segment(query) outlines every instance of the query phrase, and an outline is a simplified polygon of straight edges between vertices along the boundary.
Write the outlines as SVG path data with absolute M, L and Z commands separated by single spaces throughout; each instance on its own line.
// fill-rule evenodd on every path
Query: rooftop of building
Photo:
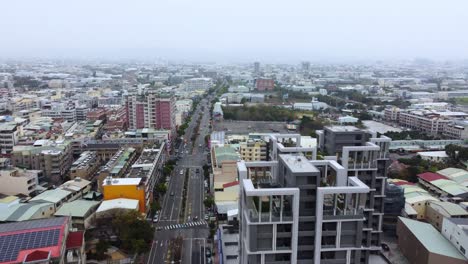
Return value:
M 73 192 L 61 189 L 54 189 L 52 190 L 48 190 L 41 193 L 30 200 L 31 201 L 42 201 L 54 203 L 57 203 L 65 199 Z
M 79 217 L 83 217 L 87 215 L 90 210 L 92 210 L 97 207 L 100 203 L 101 202 L 78 199 L 71 202 L 64 203 L 60 208 L 54 215 L 57 216 L 64 216 Z
M 63 240 L 68 221 L 68 217 L 57 217 L 53 218 L 9 223 L 0 224 L 0 263 L 22 263 L 26 259 L 34 260 L 48 258 L 56 258 L 61 256 Z M 37 252 L 44 252 L 48 254 L 40 254 L 36 256 Z
M 468 171 L 462 169 L 456 168 L 447 168 L 436 172 L 439 174 L 443 175 L 448 178 L 460 184 L 462 184 L 467 187 L 468 183 Z
M 126 164 L 130 158 L 136 150 L 135 148 L 129 147 L 128 148 L 124 148 L 119 150 L 103 167 L 102 170 L 108 170 L 113 174 L 117 174 Z
M 115 185 L 113 186 L 126 185 L 134 185 L 136 186 L 141 184 L 142 180 L 142 178 L 110 178 L 112 177 L 105 179 L 103 182 L 103 186 L 108 186 Z
M 224 161 L 236 161 L 239 159 L 239 155 L 238 154 L 234 148 L 230 146 L 222 146 L 218 147 L 215 147 L 214 149 L 216 162 L 219 164 Z
M 92 151 L 86 151 L 82 152 L 79 158 L 74 162 L 73 163 L 71 168 L 72 170 L 83 169 L 94 165 L 97 156 L 96 152 Z
M 402 217 L 398 217 L 399 219 L 418 240 L 428 251 L 432 253 L 459 259 L 466 260 L 464 256 L 459 253 L 457 249 L 438 231 L 430 224 Z
M 280 159 L 284 161 L 286 166 L 290 169 L 292 173 L 317 172 L 319 172 L 319 171 L 314 165 L 313 166 L 307 158 L 301 155 L 281 154 L 279 155 Z
M 53 203 L 49 202 L 39 201 L 33 201 L 26 203 L 17 203 L 10 206 L 0 211 L 0 221 L 6 221 L 10 222 L 19 221 L 24 221 L 29 220 L 38 213 L 45 210 L 50 208 L 48 207 L 53 207 Z
M 138 210 L 139 205 L 139 201 L 138 200 L 122 198 L 118 198 L 118 199 L 107 200 L 103 201 L 96 211 L 97 213 L 102 212 L 103 212 L 115 209 L 123 209 L 134 210 Z
M 362 131 L 362 130 L 354 126 L 343 126 L 333 125 L 331 126 L 326 126 L 325 128 L 329 129 L 330 131 L 337 132 L 351 132 Z
M 91 185 L 91 182 L 87 180 L 76 177 L 77 178 L 68 181 L 56 188 L 60 189 L 65 190 L 73 192 L 77 192 L 82 190 L 84 188 Z
M 468 216 L 468 212 L 460 206 L 454 203 L 443 201 L 431 201 L 430 200 L 429 205 L 438 211 L 443 211 L 446 213 L 443 215 L 446 215 L 450 217 L 457 216 Z

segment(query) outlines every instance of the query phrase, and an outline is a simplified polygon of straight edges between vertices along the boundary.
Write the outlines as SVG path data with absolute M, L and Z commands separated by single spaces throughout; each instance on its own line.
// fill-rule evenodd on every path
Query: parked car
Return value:
M 205 253 L 207 258 L 211 258 L 211 249 L 207 248 L 206 247 Z

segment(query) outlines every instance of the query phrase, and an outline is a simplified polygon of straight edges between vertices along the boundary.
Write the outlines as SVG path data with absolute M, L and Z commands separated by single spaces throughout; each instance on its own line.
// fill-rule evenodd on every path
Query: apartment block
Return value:
M 42 171 L 38 170 L 28 170 L 16 168 L 10 167 L 12 168 L 4 168 L 0 169 L 0 193 L 7 195 L 15 195 L 20 194 L 30 196 L 35 193 L 36 189 L 39 184 L 39 178 L 42 178 Z
M 240 222 L 240 263 L 369 263 L 370 252 L 380 250 L 380 238 L 383 210 L 384 185 L 385 177 L 377 180 L 378 159 L 384 159 L 390 138 L 371 138 L 362 146 L 342 147 L 342 159 L 316 160 L 316 147 L 301 147 L 300 135 L 271 135 L 269 141 L 271 145 L 271 161 L 238 162 L 238 171 L 240 186 L 239 216 Z M 360 159 L 355 162 L 349 162 L 355 153 Z M 364 163 L 364 156 L 368 158 L 368 162 Z
M 272 79 L 263 78 L 259 78 L 255 80 L 255 86 L 258 91 L 272 91 L 274 88 L 274 80 Z
M 6 123 L 0 123 L 0 154 L 10 154 L 13 149 L 13 148 L 18 142 L 22 127 L 14 122 L 8 122 Z
M 69 141 L 37 140 L 33 145 L 23 146 L 14 146 L 12 153 L 12 166 L 33 170 L 42 170 L 46 181 L 55 184 L 60 183 L 69 170 L 72 164 L 72 156 L 71 145 Z
M 192 91 L 195 90 L 206 90 L 210 89 L 213 85 L 213 80 L 210 78 L 193 78 L 185 81 L 185 86 L 186 90 Z
M 147 148 L 143 149 L 140 156 L 136 162 L 132 165 L 128 174 L 127 175 L 128 178 L 141 178 L 141 182 L 145 188 L 145 202 L 144 206 L 148 211 L 150 208 L 150 204 L 153 200 L 153 191 L 157 181 L 161 177 L 162 173 L 162 168 L 166 158 L 165 151 L 165 142 L 161 143 L 163 144 L 155 145 L 151 148 Z M 140 204 L 140 207 L 143 207 L 143 204 Z
M 456 249 L 468 260 L 468 250 L 467 252 L 468 244 L 468 218 L 444 218 L 442 225 L 441 232 L 444 237 L 449 240 Z
M 117 178 L 107 177 L 102 184 L 103 190 L 104 201 L 116 199 L 125 198 L 134 200 L 138 200 L 139 204 L 139 209 L 141 213 L 146 213 L 147 211 L 145 196 L 145 186 L 141 178 Z
M 128 121 L 128 128 L 133 129 L 150 128 L 171 130 L 174 134 L 176 129 L 175 120 L 175 115 L 176 111 L 175 106 L 175 99 L 171 94 L 163 93 L 150 92 L 143 95 L 130 95 L 126 96 L 125 102 Z
M 100 166 L 100 161 L 98 157 L 96 152 L 90 151 L 84 151 L 76 161 L 72 165 L 70 169 L 70 179 L 78 178 L 90 180 L 94 177 Z
M 110 159 L 100 170 L 97 176 L 98 190 L 102 190 L 102 184 L 105 179 L 109 177 L 118 178 L 123 178 L 125 174 L 130 168 L 133 163 L 137 157 L 136 149 L 131 147 L 122 148 L 113 155 Z
M 242 160 L 247 161 L 267 161 L 269 155 L 268 150 L 268 145 L 265 141 L 261 140 L 247 140 L 249 141 L 240 143 L 240 155 Z

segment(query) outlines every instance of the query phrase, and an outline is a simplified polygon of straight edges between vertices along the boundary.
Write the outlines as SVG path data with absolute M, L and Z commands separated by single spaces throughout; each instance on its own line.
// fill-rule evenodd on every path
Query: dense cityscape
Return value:
M 463 30 L 468 27 L 468 2 L 461 0 L 445 1 L 427 0 L 357 1 L 185 0 L 158 1 L 94 0 L 3 1 L 0 19 L 0 221 L 0 264 L 425 264 L 468 264 L 468 37 Z
M 324 65 L 302 62 L 296 65 L 277 65 L 258 62 L 234 65 L 203 64 L 87 63 L 48 61 L 24 62 L 8 61 L 0 65 L 0 137 L 1 248 L 9 248 L 2 255 L 2 263 L 30 262 L 83 263 L 237 263 L 416 263 L 433 255 L 450 263 L 465 263 L 468 219 L 467 122 L 468 73 L 466 64 L 441 64 L 429 61 L 411 60 L 396 64 Z

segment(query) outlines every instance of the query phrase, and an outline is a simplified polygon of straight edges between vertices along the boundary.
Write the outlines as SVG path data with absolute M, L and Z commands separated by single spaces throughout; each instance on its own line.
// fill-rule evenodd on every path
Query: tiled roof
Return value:
M 70 232 L 67 239 L 66 244 L 66 248 L 69 249 L 73 248 L 77 248 L 81 247 L 83 243 L 83 239 L 84 233 L 83 231 L 77 231 L 75 232 Z
M 417 176 L 422 179 L 428 182 L 430 182 L 436 180 L 443 179 L 447 179 L 446 177 L 437 173 L 427 172 L 419 174 Z
M 239 184 L 239 181 L 233 181 L 235 182 L 231 182 L 223 184 L 223 188 L 226 188 L 234 186 Z

